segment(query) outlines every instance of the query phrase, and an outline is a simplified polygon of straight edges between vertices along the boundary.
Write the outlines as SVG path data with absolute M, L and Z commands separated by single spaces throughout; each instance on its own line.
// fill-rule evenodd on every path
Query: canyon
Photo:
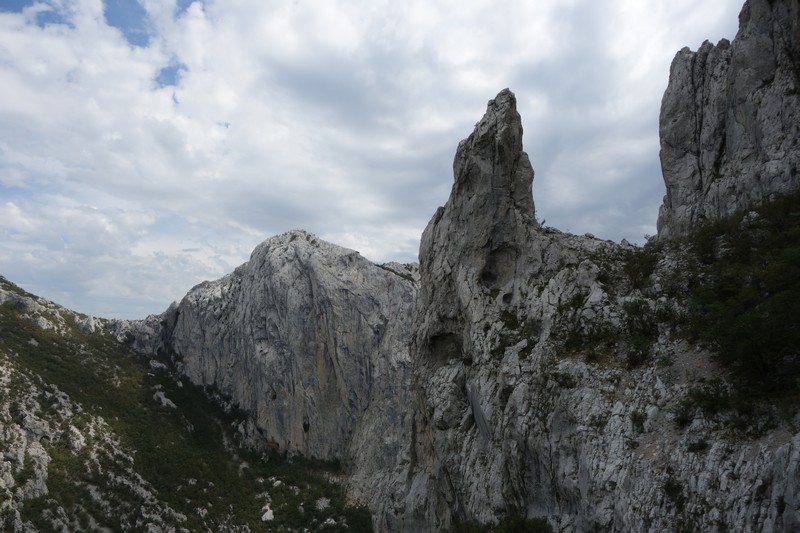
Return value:
M 487 103 L 486 113 L 455 151 L 451 197 L 432 217 L 420 240 L 419 264 L 375 263 L 299 229 L 267 239 L 253 251 L 250 260 L 219 280 L 201 283 L 162 314 L 135 321 L 72 318 L 86 334 L 109 334 L 152 365 L 165 367 L 239 417 L 234 429 L 239 448 L 340 464 L 347 501 L 367 507 L 378 531 L 447 531 L 470 525 L 489 528 L 514 518 L 562 531 L 796 531 L 800 526 L 800 414 L 796 406 L 798 348 L 791 325 L 777 331 L 786 336 L 762 383 L 782 375 L 795 384 L 757 387 L 736 373 L 749 361 L 726 363 L 717 344 L 692 331 L 692 321 L 706 310 L 694 297 L 736 246 L 721 232 L 700 242 L 701 229 L 732 221 L 765 239 L 771 217 L 764 209 L 798 192 L 800 151 L 800 4 L 792 0 L 747 0 L 735 39 L 679 51 L 672 64 L 660 118 L 661 162 L 666 192 L 658 217 L 658 234 L 643 247 L 561 232 L 538 222 L 532 190 L 534 170 L 523 146 L 523 128 L 514 93 L 505 88 Z M 28 456 L 36 465 L 36 485 L 15 500 L 23 504 L 45 492 L 47 456 L 30 416 L 17 424 L 29 451 L 5 470 L 4 489 L 10 491 Z M 58 330 L 67 311 L 4 287 L 0 297 L 41 328 Z M 65 430 L 62 437 L 80 449 L 77 430 Z M 735 399 L 744 397 L 754 408 L 747 413 Z M 154 514 L 176 512 L 153 504 Z M 779 290 L 797 291 L 795 279 Z M 17 512 L 11 522 L 24 529 Z

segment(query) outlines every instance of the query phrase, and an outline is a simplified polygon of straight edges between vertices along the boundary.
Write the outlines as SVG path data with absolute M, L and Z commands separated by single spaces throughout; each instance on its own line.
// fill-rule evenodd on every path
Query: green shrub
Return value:
M 671 475 L 669 475 L 664 484 L 662 489 L 667 499 L 680 511 L 683 509 L 685 502 L 685 496 L 683 493 L 683 486 Z
M 730 388 L 722 379 L 715 379 L 710 382 L 691 387 L 685 397 L 680 401 L 675 409 L 675 423 L 678 428 L 684 428 L 689 425 L 694 416 L 695 411 L 699 409 L 707 416 L 712 417 L 720 413 L 728 412 L 734 408 Z
M 552 533 L 553 529 L 545 518 L 535 518 L 527 519 L 516 517 L 511 517 L 501 521 L 493 531 L 500 533 Z
M 601 322 L 593 323 L 586 331 L 577 326 L 567 332 L 563 345 L 564 350 L 568 352 L 574 352 L 592 349 L 597 353 L 595 359 L 600 359 L 603 353 L 607 353 L 613 350 L 619 337 L 619 332 L 609 325 Z
M 630 417 L 634 430 L 638 433 L 644 433 L 644 423 L 646 419 L 646 415 L 639 411 L 633 411 L 630 413 Z
M 758 217 L 745 219 L 743 213 L 701 228 L 690 240 L 691 249 L 696 259 L 696 269 L 687 273 L 690 277 L 688 331 L 690 336 L 704 343 L 716 353 L 716 359 L 731 372 L 736 382 L 738 394 L 756 399 L 797 394 L 800 375 L 800 329 L 796 326 L 800 312 L 800 193 L 773 202 L 756 210 Z
M 623 270 L 628 281 L 634 290 L 642 290 L 651 286 L 651 277 L 654 272 L 662 251 L 663 247 L 658 241 L 649 241 L 643 248 L 636 248 L 626 253 Z
M 709 447 L 709 443 L 703 439 L 699 439 L 699 440 L 691 442 L 687 445 L 687 450 L 691 453 L 698 453 L 706 451 Z
M 628 344 L 626 354 L 626 365 L 630 370 L 640 365 L 649 357 L 652 345 L 658 336 L 658 326 L 655 315 L 646 300 L 639 299 L 624 303 L 623 307 L 626 313 L 625 321 L 626 339 Z
M 578 383 L 576 378 L 572 375 L 567 373 L 561 372 L 551 372 L 549 375 L 550 378 L 557 383 L 559 387 L 569 389 L 575 388 Z
M 51 531 L 50 519 L 61 507 L 78 525 L 96 522 L 97 527 L 117 531 L 143 529 L 134 523 L 142 519 L 140 510 L 152 505 L 169 506 L 187 517 L 184 521 L 169 526 L 194 531 L 248 528 L 252 531 L 264 530 L 260 509 L 265 501 L 257 496 L 268 489 L 275 514 L 274 529 L 307 527 L 311 520 L 335 519 L 341 530 L 371 531 L 371 519 L 366 508 L 347 506 L 342 488 L 330 481 L 331 475 L 340 473 L 339 464 L 297 459 L 289 461 L 276 455 L 264 455 L 242 448 L 231 448 L 238 436 L 232 429 L 247 415 L 236 409 L 226 410 L 209 398 L 209 394 L 224 401 L 224 394 L 192 385 L 170 371 L 152 372 L 147 362 L 105 333 L 84 334 L 67 311 L 61 313 L 67 325 L 64 334 L 38 328 L 30 319 L 21 315 L 15 306 L 0 306 L 0 357 L 11 360 L 17 372 L 40 385 L 39 416 L 62 422 L 52 401 L 45 399 L 44 391 L 55 392 L 55 386 L 83 408 L 68 420 L 84 432 L 87 421 L 101 415 L 122 450 L 133 457 L 133 463 L 101 446 L 96 452 L 97 467 L 87 460 L 91 447 L 89 442 L 78 454 L 69 449 L 63 439 L 43 443 L 51 459 L 48 469 L 48 495 L 24 501 L 22 516 L 35 530 Z M 135 489 L 119 481 L 138 475 L 158 501 L 147 501 Z M 111 514 L 95 503 L 88 491 L 91 484 L 112 504 Z M 161 390 L 179 409 L 165 408 L 153 398 L 154 390 Z M 316 510 L 315 501 L 323 496 L 331 501 L 328 509 Z M 279 487 L 263 482 L 271 477 L 283 481 Z M 202 518 L 195 510 L 205 508 L 209 514 Z M 9 387 L 7 394 L 21 393 Z M 299 515 L 300 504 L 306 511 Z
M 491 350 L 491 354 L 498 358 L 503 356 L 507 348 L 514 345 L 522 340 L 526 339 L 532 344 L 538 341 L 538 338 L 541 332 L 541 321 L 532 318 L 520 317 L 514 312 L 507 310 L 503 310 L 500 314 L 500 323 L 504 326 L 498 335 L 496 344 Z M 528 354 L 519 354 L 523 357 Z M 488 331 L 485 327 L 484 331 Z

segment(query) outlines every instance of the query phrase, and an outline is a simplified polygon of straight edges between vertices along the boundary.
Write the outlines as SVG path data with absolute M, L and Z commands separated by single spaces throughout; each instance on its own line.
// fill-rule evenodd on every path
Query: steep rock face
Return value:
M 611 247 L 610 243 L 539 228 L 535 218 L 531 187 L 533 172 L 527 156 L 522 150 L 522 129 L 514 95 L 506 89 L 488 104 L 487 112 L 470 137 L 459 144 L 454 163 L 455 182 L 448 203 L 437 211 L 423 234 L 420 250 L 421 283 L 412 346 L 414 373 L 412 379 L 413 411 L 411 462 L 408 477 L 408 494 L 398 528 L 409 530 L 439 530 L 464 519 L 493 520 L 494 516 L 533 500 L 546 509 L 557 489 L 526 468 L 524 456 L 529 449 L 531 396 L 521 391 L 538 387 L 533 372 L 541 365 L 541 358 L 560 303 L 572 296 L 578 287 L 594 285 L 590 264 L 582 264 L 579 258 Z
M 501 291 L 508 302 L 513 298 L 514 287 L 521 273 L 517 269 L 517 262 L 526 259 L 528 229 L 536 225 L 531 187 L 534 174 L 528 156 L 522 149 L 522 128 L 514 94 L 506 89 L 489 102 L 487 111 L 471 136 L 459 143 L 453 166 L 455 179 L 449 202 L 439 209 L 423 233 L 420 249 L 420 270 L 425 282 L 419 296 L 417 321 L 414 329 L 416 346 L 422 359 L 460 355 L 468 361 L 473 357 L 469 351 L 472 324 L 483 319 L 482 310 L 474 306 L 484 292 Z
M 405 265 L 378 267 L 351 250 L 328 244 L 303 231 L 293 231 L 266 241 L 255 249 L 249 261 L 222 279 L 197 285 L 177 307 L 166 313 L 164 340 L 182 366 L 182 371 L 195 384 L 212 386 L 254 417 L 250 431 L 253 443 L 266 441 L 279 450 L 327 460 L 346 459 L 348 444 L 363 441 L 358 424 L 370 407 L 381 412 L 379 425 L 390 452 L 401 428 L 395 424 L 405 391 L 396 387 L 408 373 L 407 339 L 410 331 L 410 313 L 415 294 L 416 267 Z M 396 410 L 386 405 L 388 397 L 399 399 Z
M 223 279 L 195 287 L 179 306 L 145 323 L 115 325 L 118 334 L 141 348 L 162 344 L 173 351 L 194 383 L 212 385 L 252 414 L 251 443 L 271 441 L 277 448 L 316 457 L 342 459 L 348 464 L 348 494 L 371 507 L 379 531 L 440 531 L 462 521 L 494 522 L 508 516 L 544 517 L 560 531 L 672 531 L 676 530 L 795 531 L 800 527 L 800 446 L 796 418 L 752 437 L 731 428 L 731 420 L 686 404 L 691 392 L 726 374 L 704 350 L 674 335 L 675 327 L 657 316 L 681 316 L 680 295 L 664 290 L 668 280 L 680 279 L 684 265 L 676 251 L 660 254 L 653 275 L 636 282 L 630 269 L 633 247 L 541 228 L 535 220 L 531 185 L 534 172 L 522 148 L 522 129 L 513 94 L 505 89 L 492 101 L 471 136 L 459 144 L 454 163 L 454 184 L 448 203 L 437 211 L 421 238 L 419 295 L 414 306 L 415 272 L 399 265 L 373 266 L 355 254 L 296 231 L 266 242 L 254 252 L 251 261 Z M 660 237 L 679 237 L 701 220 L 717 218 L 796 187 L 798 3 L 749 1 L 741 13 L 742 28 L 733 44 L 705 45 L 696 53 L 681 51 L 674 63 L 662 111 L 662 157 L 667 195 L 659 220 Z
M 672 237 L 685 234 L 700 222 L 716 219 L 800 188 L 800 26 L 800 7 L 795 0 L 748 0 L 741 11 L 739 31 L 732 43 L 724 39 L 715 46 L 706 41 L 696 53 L 685 48 L 676 55 L 671 66 L 669 82 L 662 103 L 660 125 L 662 171 L 667 190 L 658 220 L 659 237 Z
M 800 436 L 779 428 L 758 441 L 745 439 L 698 411 L 689 414 L 688 430 L 677 429 L 676 417 L 691 385 L 719 374 L 708 353 L 672 337 L 670 329 L 653 318 L 659 311 L 672 312 L 672 305 L 660 290 L 657 276 L 646 288 L 633 283 L 625 266 L 633 247 L 541 228 L 534 221 L 530 187 L 532 175 L 521 147 L 521 128 L 512 93 L 503 90 L 493 102 L 469 139 L 460 144 L 454 163 L 455 185 L 446 206 L 439 209 L 424 232 L 420 252 L 420 288 L 411 348 L 413 367 L 409 421 L 411 442 L 406 463 L 403 507 L 389 493 L 373 511 L 384 530 L 441 531 L 463 521 L 490 523 L 508 516 L 544 517 L 560 531 L 628 531 L 711 530 L 722 526 L 745 530 L 790 531 L 799 526 L 796 510 L 800 505 Z M 665 255 L 658 269 L 664 277 L 678 275 L 681 266 Z M 648 339 L 644 348 L 633 340 L 642 335 Z

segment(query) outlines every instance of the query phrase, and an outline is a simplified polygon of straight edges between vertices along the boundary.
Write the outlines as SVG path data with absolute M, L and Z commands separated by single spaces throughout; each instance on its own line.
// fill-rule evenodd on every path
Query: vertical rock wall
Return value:
M 490 522 L 509 513 L 524 514 L 526 506 L 533 505 L 546 515 L 559 489 L 548 472 L 552 465 L 541 439 L 530 432 L 540 424 L 532 420 L 531 404 L 542 379 L 540 371 L 549 333 L 560 301 L 579 286 L 573 283 L 580 256 L 610 247 L 609 243 L 541 229 L 535 219 L 532 192 L 533 169 L 522 147 L 522 128 L 514 94 L 505 89 L 489 102 L 486 113 L 470 136 L 459 144 L 454 163 L 454 184 L 448 203 L 437 211 L 423 234 L 420 249 L 420 284 L 411 350 L 414 367 L 412 379 L 412 442 L 405 506 L 397 528 L 409 531 L 440 531 L 463 519 Z M 551 283 L 560 276 L 569 287 Z
M 409 493 L 404 527 L 408 529 L 447 527 L 452 513 L 462 514 L 458 492 L 464 489 L 451 464 L 463 458 L 449 456 L 459 452 L 449 438 L 455 428 L 477 424 L 485 442 L 491 432 L 481 408 L 479 385 L 472 381 L 469 368 L 482 363 L 487 354 L 476 346 L 476 338 L 485 335 L 479 328 L 496 312 L 491 294 L 511 303 L 515 296 L 520 264 L 528 258 L 526 242 L 529 230 L 535 223 L 532 189 L 533 170 L 527 155 L 522 150 L 522 128 L 514 94 L 505 89 L 488 103 L 487 111 L 470 136 L 459 144 L 454 161 L 454 183 L 450 197 L 444 207 L 439 208 L 423 233 L 420 248 L 421 289 L 418 297 L 411 352 L 416 366 L 413 382 L 412 458 Z
M 452 195 L 433 217 L 421 238 L 419 290 L 414 269 L 376 267 L 354 253 L 296 231 L 270 240 L 255 249 L 250 261 L 225 278 L 194 288 L 178 307 L 167 312 L 164 331 L 141 341 L 164 338 L 193 382 L 216 387 L 253 415 L 253 437 L 291 452 L 348 463 L 350 497 L 368 503 L 381 531 L 441 531 L 467 519 L 487 524 L 507 516 L 545 517 L 561 531 L 796 530 L 800 527 L 800 437 L 789 427 L 776 428 L 759 440 L 743 438 L 697 411 L 686 429 L 676 429 L 675 414 L 696 376 L 710 379 L 719 375 L 707 352 L 672 337 L 669 327 L 657 325 L 641 361 L 631 366 L 625 359 L 634 322 L 658 311 L 673 312 L 677 297 L 660 293 L 658 275 L 680 276 L 680 264 L 665 254 L 646 289 L 631 283 L 625 267 L 630 247 L 538 227 L 531 190 L 533 169 L 522 147 L 522 128 L 514 95 L 506 89 L 488 104 L 486 114 L 456 150 Z M 659 217 L 659 237 L 680 237 L 697 225 L 797 189 L 800 4 L 795 0 L 749 0 L 743 8 L 736 40 L 679 52 L 673 63 L 661 113 L 661 158 L 667 192 Z M 585 339 L 569 348 L 571 338 Z
M 458 354 L 467 362 L 478 354 L 471 353 L 471 326 L 484 318 L 482 309 L 474 304 L 481 302 L 484 293 L 503 292 L 503 297 L 511 301 L 519 277 L 518 262 L 527 259 L 527 239 L 529 228 L 536 226 L 531 186 L 534 173 L 527 155 L 522 149 L 522 128 L 514 94 L 506 89 L 489 102 L 487 111 L 470 136 L 459 144 L 453 165 L 455 179 L 450 198 L 444 207 L 439 208 L 422 235 L 420 250 L 420 273 L 424 280 L 417 304 L 418 311 L 414 329 L 414 343 L 422 360 L 448 358 Z
M 212 386 L 254 417 L 253 441 L 268 442 L 279 450 L 327 460 L 347 458 L 346 450 L 370 406 L 380 411 L 385 438 L 391 443 L 401 429 L 394 425 L 393 411 L 386 404 L 387 397 L 403 396 L 394 384 L 408 372 L 407 340 L 410 328 L 410 311 L 414 300 L 416 267 L 380 268 L 355 252 L 317 240 L 313 235 L 298 230 L 267 240 L 255 249 L 249 261 L 221 280 L 200 284 L 189 292 L 178 307 L 169 311 L 166 342 L 193 383 Z
M 715 46 L 706 41 L 696 53 L 685 48 L 676 55 L 671 66 L 668 86 L 663 98 L 660 117 L 661 165 L 667 191 L 658 217 L 658 236 L 668 238 L 686 234 L 700 223 L 717 219 L 800 188 L 800 6 L 796 0 L 748 0 L 741 11 L 739 31 L 732 43 L 724 39 Z
M 723 424 L 706 419 L 700 411 L 693 414 L 689 429 L 677 429 L 676 415 L 694 379 L 718 376 L 709 354 L 672 336 L 669 327 L 653 326 L 650 345 L 634 364 L 628 358 L 635 324 L 652 320 L 656 309 L 671 312 L 675 304 L 659 291 L 658 273 L 646 290 L 630 281 L 625 267 L 630 247 L 539 227 L 533 218 L 532 173 L 521 145 L 522 131 L 513 96 L 507 89 L 493 99 L 471 136 L 459 144 L 454 166 L 455 181 L 448 203 L 438 210 L 424 232 L 420 250 L 420 286 L 412 339 L 411 409 L 405 425 L 410 429 L 410 448 L 395 472 L 405 476 L 405 496 L 376 498 L 372 508 L 384 530 L 442 531 L 462 522 L 493 523 L 506 517 L 545 518 L 560 531 L 614 531 L 731 530 L 791 531 L 800 525 L 797 514 L 800 497 L 799 436 L 778 427 L 758 442 L 740 437 Z M 670 256 L 660 261 L 665 276 L 680 275 Z

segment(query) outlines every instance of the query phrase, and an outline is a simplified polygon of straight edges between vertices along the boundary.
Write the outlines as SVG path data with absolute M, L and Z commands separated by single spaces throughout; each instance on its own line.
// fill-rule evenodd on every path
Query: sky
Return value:
M 653 233 L 664 190 L 659 164 L 658 114 L 672 59 L 679 49 L 735 37 L 742 0 L 327 0 L 323 1 L 221 0 L 0 0 L 0 274 L 29 291 L 80 312 L 108 318 L 140 318 L 163 311 L 200 281 L 219 278 L 247 260 L 258 242 L 297 227 L 377 261 L 416 261 L 420 235 L 436 208 L 446 202 L 453 182 L 452 162 L 458 142 L 469 135 L 491 99 L 506 86 L 516 93 L 524 130 L 523 143 L 535 170 L 533 190 L 538 219 L 559 230 L 639 243 Z

